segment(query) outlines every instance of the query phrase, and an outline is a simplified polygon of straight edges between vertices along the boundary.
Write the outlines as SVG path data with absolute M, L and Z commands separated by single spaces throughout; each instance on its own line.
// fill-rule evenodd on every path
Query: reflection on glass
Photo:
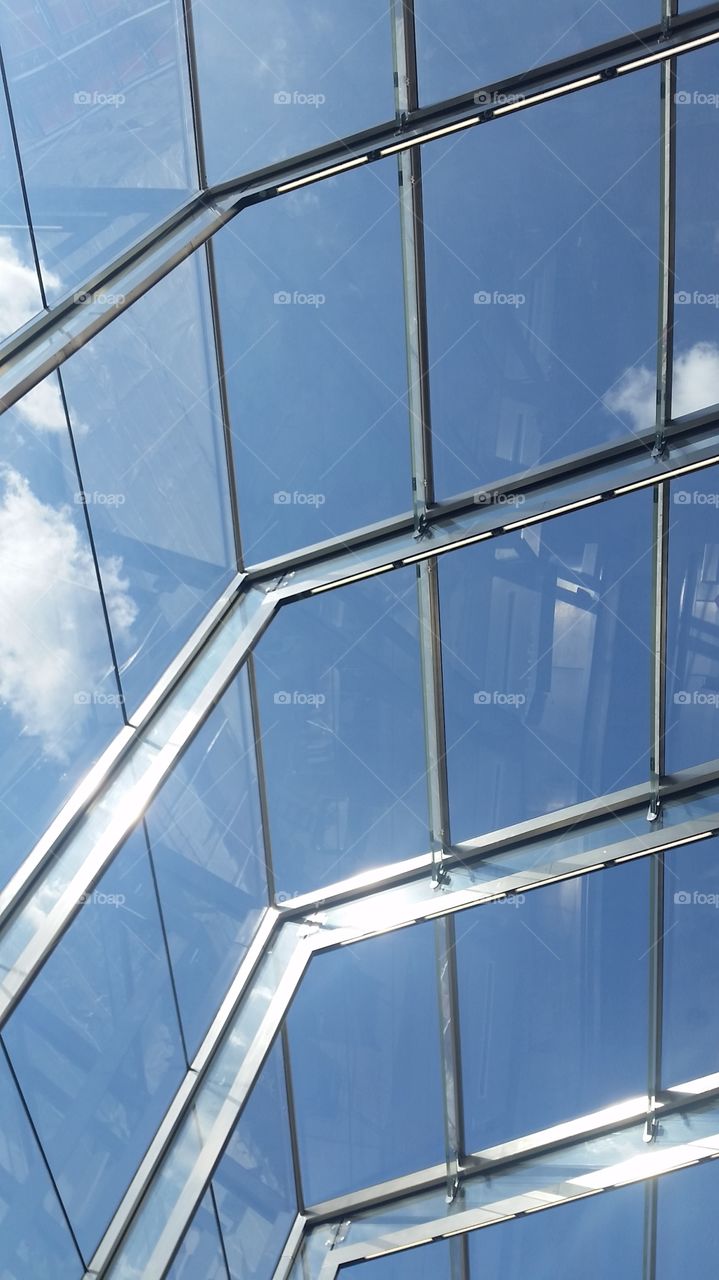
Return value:
M 215 1173 L 213 1185 L 228 1265 L 230 1280 L 271 1280 L 297 1211 L 282 1057 L 279 1043 L 272 1051 L 253 1090 L 224 1156 Z
M 149 6 L 137 0 L 107 0 L 91 5 L 79 0 L 10 0 L 0 8 L 0 34 L 34 227 L 44 270 L 44 283 L 49 296 L 63 295 L 179 205 L 195 182 L 182 7 L 179 0 L 164 0 Z
M 503 79 L 561 59 L 659 22 L 662 16 L 660 0 L 624 0 L 620 8 L 601 3 L 588 5 L 584 0 L 555 0 L 549 5 L 538 5 L 522 0 L 504 0 L 501 5 L 469 3 L 465 0 L 415 0 L 418 57 L 421 101 L 426 103 L 454 96 L 479 86 Z
M 167 1276 L 167 1280 L 228 1280 L 212 1198 L 208 1191 L 195 1214 L 175 1260 Z
M 592 1197 L 586 1200 L 556 1207 L 470 1234 L 469 1239 L 471 1280 L 502 1276 L 502 1280 L 546 1280 L 559 1276 L 581 1276 L 583 1280 L 639 1280 L 643 1273 L 645 1185 L 639 1184 Z
M 668 852 L 666 856 L 664 922 L 664 1002 L 662 1067 L 663 1083 L 667 1087 L 719 1071 L 719 1020 L 716 1001 L 716 984 L 719 977 L 719 839 L 702 840 L 695 845 Z
M 443 1111 L 440 1081 L 439 1026 L 433 926 L 421 925 L 337 950 L 313 960 L 287 1018 L 305 1203 L 315 1204 L 437 1163 L 444 1158 Z
M 457 950 L 466 1134 L 469 1150 L 480 1150 L 584 1115 L 646 1092 L 647 996 L 648 863 L 644 861 L 497 901 L 462 914 L 457 921 Z
M 205 0 L 193 13 L 209 181 L 219 182 L 300 152 L 322 146 L 394 116 L 391 25 L 387 0 L 364 0 L 360 6 L 349 0 L 326 0 L 311 7 L 299 7 L 290 0 L 275 0 L 270 6 L 234 0 Z
M 5 1059 L 0 1052 L 0 1114 L 2 1118 L 2 1134 L 0 1138 L 0 1252 L 3 1280 L 57 1280 L 61 1276 L 67 1280 L 79 1280 L 84 1270 L 75 1248 Z
M 289 897 L 427 850 L 429 846 L 415 571 L 409 568 L 283 607 L 256 648 L 257 679 L 276 889 Z
M 5 95 L 0 88 L 0 342 L 9 336 L 34 316 L 42 308 L 42 302 L 15 156 Z
M 182 264 L 70 360 L 63 372 L 88 508 L 98 550 L 114 565 L 121 558 L 129 604 L 113 634 L 125 699 L 132 710 L 144 697 L 232 577 L 235 566 L 229 511 L 228 478 L 209 325 L 206 274 L 202 255 Z
M 263 843 L 246 669 L 242 671 L 176 766 L 146 816 L 181 1015 L 190 1059 L 192 1059 L 244 956 L 267 897 Z
M 450 1245 L 443 1240 L 426 1246 L 398 1253 L 350 1267 L 340 1269 L 339 1276 L 342 1280 L 451 1280 Z
M 654 425 L 658 266 L 659 152 L 659 72 L 653 68 L 501 120 L 466 135 L 429 144 L 424 150 L 424 202 L 434 455 L 438 496 L 444 498 L 619 439 Z
M 395 161 L 389 160 L 246 210 L 214 240 L 245 560 L 252 564 L 409 509 L 412 504 L 401 254 Z
M 719 1252 L 719 1223 L 716 1213 L 717 1195 L 719 1191 L 719 1163 L 715 1160 L 699 1166 L 678 1171 L 660 1178 L 658 1184 L 656 1280 L 682 1280 L 686 1276 L 709 1277 L 714 1273 Z
M 668 618 L 666 743 L 667 769 L 671 772 L 719 757 L 719 521 L 716 516 L 719 505 L 719 468 L 706 470 L 671 482 Z
M 144 839 L 136 832 L 88 899 L 4 1028 L 4 1039 L 26 1101 L 84 1258 L 90 1257 L 129 1183 L 183 1075 L 185 1069 L 155 895 Z
M 3 414 L 0 453 L 0 867 L 0 886 L 4 885 L 48 825 L 74 787 L 124 722 L 64 411 L 56 378 L 50 377 Z M 110 620 L 118 635 L 122 635 L 133 608 L 121 556 L 100 558 Z
M 649 744 L 649 619 L 651 564 L 651 495 L 643 492 L 585 509 L 443 557 L 439 569 L 450 804 L 453 840 L 462 840 L 638 783 L 647 776 Z
M 719 177 L 714 161 L 719 133 L 716 105 L 719 80 L 719 50 L 714 46 L 677 59 L 676 128 L 676 153 L 677 157 L 674 340 L 672 415 L 678 417 L 719 403 L 719 208 Z

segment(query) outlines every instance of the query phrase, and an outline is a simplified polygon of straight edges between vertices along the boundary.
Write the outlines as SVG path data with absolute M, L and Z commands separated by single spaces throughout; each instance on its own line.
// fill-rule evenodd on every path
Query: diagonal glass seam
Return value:
M 122 312 L 247 205 L 308 182 L 324 179 L 340 169 L 379 159 L 383 150 L 419 144 L 428 131 L 434 136 L 470 121 L 474 125 L 500 118 L 509 108 L 491 105 L 497 93 L 523 98 L 511 106 L 525 110 L 545 97 L 556 97 L 640 68 L 648 62 L 667 59 L 696 45 L 719 39 L 719 7 L 688 14 L 582 53 L 466 95 L 411 112 L 409 122 L 400 128 L 394 120 L 286 161 L 205 189 L 118 258 L 0 347 L 0 409 L 9 407 Z M 477 100 L 484 104 L 481 116 L 476 114 Z

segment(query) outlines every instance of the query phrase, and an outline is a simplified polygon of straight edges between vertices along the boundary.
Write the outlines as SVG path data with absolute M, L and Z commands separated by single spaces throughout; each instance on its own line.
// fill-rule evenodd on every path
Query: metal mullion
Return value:
M 658 1179 L 650 1177 L 645 1184 L 644 1191 L 644 1236 L 643 1247 L 642 1280 L 656 1280 L 657 1213 Z
M 227 1254 L 225 1242 L 214 1185 L 210 1183 L 208 1190 L 219 1241 L 221 1255 L 223 1264 L 226 1274 L 227 1280 L 232 1280 L 229 1260 Z
M 48 304 L 43 278 L 39 254 L 31 212 L 29 199 L 15 122 L 14 111 L 11 100 L 4 56 L 0 47 L 0 82 L 6 106 L 22 201 L 30 242 L 42 308 L 47 308 Z
M 470 1280 L 469 1241 L 466 1233 L 451 1237 L 449 1241 L 450 1265 L 450 1272 L 451 1280 Z
M 280 1035 L 283 1066 L 283 1076 L 288 1110 L 290 1145 L 298 1209 L 299 1214 L 304 1215 L 305 1204 L 302 1181 L 302 1173 L 293 1081 L 289 1041 L 286 1024 L 283 1023 Z
M 459 1193 L 464 1148 L 462 1083 L 457 981 L 455 921 L 451 914 L 434 922 L 435 943 L 440 1022 L 440 1045 L 442 1070 L 447 1180 L 447 1198 L 450 1203 Z

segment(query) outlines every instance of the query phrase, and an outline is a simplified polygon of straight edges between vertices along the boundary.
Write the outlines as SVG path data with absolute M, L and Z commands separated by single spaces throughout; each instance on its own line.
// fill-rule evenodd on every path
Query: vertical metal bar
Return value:
M 284 1079 L 287 1101 L 289 1122 L 290 1144 L 298 1208 L 300 1214 L 304 1213 L 305 1204 L 302 1183 L 302 1178 L 298 1135 L 289 1045 L 289 1039 L 286 1026 L 284 1022 L 281 1029 L 281 1040 L 284 1074 Z
M 661 65 L 660 184 L 660 276 L 658 355 L 657 363 L 658 381 L 655 450 L 661 457 L 666 450 L 665 426 L 671 419 L 675 270 L 675 247 L 676 127 L 676 60 L 670 60 Z M 665 0 L 665 19 L 670 18 L 675 10 L 675 0 Z
M 15 158 L 24 214 L 26 220 L 37 280 L 42 308 L 48 308 L 48 303 L 42 273 L 38 248 L 31 213 L 29 199 L 15 121 L 4 57 L 0 48 L 0 79 L 7 109 L 9 126 Z
M 436 560 L 429 559 L 417 565 L 418 603 L 420 652 L 423 695 L 430 835 L 435 878 L 441 881 L 443 859 L 449 843 L 448 787 L 447 781 L 441 641 Z
M 449 1241 L 450 1259 L 450 1272 L 451 1280 L 470 1280 L 469 1244 L 467 1234 L 452 1236 Z
M 459 1191 L 462 1157 L 464 1148 L 461 1061 L 458 1014 L 455 923 L 452 915 L 434 921 L 435 944 L 440 1021 L 440 1043 L 443 1080 L 443 1092 L 447 1173 L 447 1200 L 452 1203 Z
M 658 1179 L 649 1177 L 644 1184 L 645 1205 L 644 1222 L 644 1238 L 643 1257 L 642 1280 L 655 1280 L 656 1274 L 657 1239 L 657 1213 Z

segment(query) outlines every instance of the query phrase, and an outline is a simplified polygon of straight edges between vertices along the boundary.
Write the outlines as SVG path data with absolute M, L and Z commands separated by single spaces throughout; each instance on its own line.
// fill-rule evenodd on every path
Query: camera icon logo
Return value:
M 686 105 L 691 103 L 692 99 L 691 93 L 684 91 L 680 91 L 674 94 L 674 100 L 677 105 Z
M 479 691 L 474 694 L 474 703 L 477 705 L 486 705 L 492 702 L 492 695 L 486 691 Z
M 680 490 L 674 494 L 674 503 L 678 505 L 685 505 L 691 503 L 692 495 L 690 491 Z
M 91 694 L 87 691 L 82 690 L 75 693 L 74 698 L 75 705 L 89 705 L 91 701 Z
M 675 304 L 682 305 L 690 304 L 692 301 L 692 296 L 690 292 L 686 291 L 679 291 L 675 293 L 674 298 Z
M 687 891 L 678 891 L 673 894 L 674 903 L 677 905 L 687 905 L 692 903 L 692 894 Z
M 675 705 L 687 705 L 691 703 L 691 695 L 689 691 L 680 691 L 675 692 L 673 700 Z
M 273 298 L 274 304 L 279 305 L 289 305 L 292 301 L 292 295 L 286 291 L 278 291 L 274 293 Z
M 475 293 L 474 296 L 474 301 L 475 305 L 484 305 L 491 304 L 492 300 L 492 294 L 487 291 L 483 290 Z
M 287 491 L 276 491 L 273 496 L 273 501 L 275 505 L 288 505 L 291 501 L 291 494 Z
M 88 105 L 92 104 L 92 94 L 87 91 L 79 91 L 73 94 L 73 102 L 78 105 Z
M 490 104 L 492 100 L 492 96 L 491 93 L 485 90 L 479 90 L 474 95 L 474 103 L 478 106 L 486 106 Z
M 292 94 L 287 91 L 279 91 L 274 94 L 274 103 L 278 105 L 289 105 L 292 101 Z
M 274 694 L 273 702 L 277 705 L 290 705 L 292 702 L 292 695 L 286 691 L 279 691 Z

